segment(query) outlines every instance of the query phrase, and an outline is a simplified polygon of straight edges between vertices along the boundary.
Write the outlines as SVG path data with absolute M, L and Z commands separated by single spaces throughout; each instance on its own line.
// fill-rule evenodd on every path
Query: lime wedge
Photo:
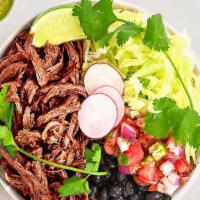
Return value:
M 36 18 L 36 20 L 34 21 L 29 34 L 33 34 L 33 45 L 37 47 L 41 47 L 45 45 L 47 42 L 54 45 L 58 45 L 68 41 L 72 41 L 86 38 L 86 37 L 80 25 L 80 23 L 78 17 L 73 16 L 72 13 L 72 7 L 66 6 L 62 6 L 60 7 L 56 7 L 46 11 Z
M 13 3 L 13 0 L 0 0 L 0 20 L 1 20 L 7 15 L 11 8 Z

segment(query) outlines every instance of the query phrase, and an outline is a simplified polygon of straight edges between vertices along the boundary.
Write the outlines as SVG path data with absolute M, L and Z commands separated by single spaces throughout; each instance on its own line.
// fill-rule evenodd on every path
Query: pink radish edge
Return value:
M 103 63 L 95 63 L 89 67 L 84 76 L 84 85 L 88 94 L 91 95 L 96 89 L 105 85 L 108 85 L 113 87 L 122 95 L 124 91 L 124 85 L 123 78 L 121 74 L 115 67 L 110 65 L 111 64 Z M 104 76 L 104 80 L 100 78 Z M 98 76 L 96 75 L 97 73 L 98 75 Z M 91 71 L 92 70 L 94 71 Z M 106 78 L 108 79 L 105 79 Z
M 116 105 L 117 109 L 117 119 L 114 126 L 115 127 L 120 123 L 124 116 L 125 111 L 125 107 L 123 99 L 119 92 L 112 86 L 107 85 L 103 85 L 105 86 L 102 86 L 96 89 L 93 93 L 94 94 L 104 94 L 108 96 L 113 100 Z M 110 91 L 112 90 L 112 93 L 114 90 L 115 94 L 114 95 L 106 91 L 104 91 L 104 88 L 108 89 L 112 89 Z M 119 95 L 117 98 L 116 95 Z
M 90 138 L 95 139 L 100 139 L 106 136 L 113 128 L 117 119 L 117 107 L 115 103 L 108 95 L 104 94 L 96 94 L 92 95 L 86 98 L 83 102 L 81 106 L 81 108 L 78 113 L 78 117 L 80 128 L 85 135 Z M 113 121 L 109 127 L 108 130 L 105 131 L 105 133 L 102 133 L 98 134 L 100 133 L 96 134 L 99 135 L 98 137 L 94 137 L 95 134 L 93 135 L 84 130 L 83 126 L 82 126 L 85 122 L 80 119 L 86 118 L 88 114 L 89 116 L 90 110 L 88 111 L 87 112 L 86 116 L 81 116 L 81 113 L 83 108 L 85 104 L 89 98 L 94 98 L 94 96 L 98 96 L 99 95 L 106 97 L 107 97 L 107 101 L 109 98 L 109 101 L 113 103 L 115 111 L 112 113 L 115 113 L 115 117 L 114 115 L 112 122 Z M 100 125 L 98 124 L 94 127 L 98 127 Z M 105 123 L 107 123 L 107 119 L 106 118 Z M 108 113 L 107 111 L 106 115 Z M 94 132 L 92 131 L 91 131 L 92 133 Z M 96 106 L 98 106 L 97 104 Z

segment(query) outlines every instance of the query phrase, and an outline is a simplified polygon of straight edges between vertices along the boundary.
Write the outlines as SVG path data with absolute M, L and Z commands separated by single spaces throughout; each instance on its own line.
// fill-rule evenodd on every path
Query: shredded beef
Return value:
M 20 75 L 27 66 L 27 64 L 25 64 L 22 62 L 16 62 L 18 63 L 14 63 L 10 65 L 3 70 L 2 71 L 0 74 L 0 84 L 2 84 L 11 80 L 17 76 L 18 75 Z
M 23 126 L 25 129 L 29 129 L 33 128 L 35 123 L 34 118 L 35 114 L 34 116 L 34 113 L 31 113 L 31 111 L 30 107 L 27 106 L 24 112 L 23 119 Z
M 35 81 L 33 80 L 28 79 L 25 84 L 24 88 L 26 92 L 26 94 L 28 98 L 28 103 L 31 104 L 35 94 L 36 94 L 37 91 L 39 87 Z
M 79 110 L 80 108 L 80 102 L 78 97 L 76 96 L 71 96 L 67 98 L 64 103 L 63 103 L 57 107 L 54 108 L 48 112 L 44 114 L 39 116 L 37 119 L 37 126 L 39 127 L 44 124 L 48 123 L 51 120 L 55 120 L 53 119 L 60 117 L 58 118 L 63 119 L 65 118 L 67 114 L 75 112 Z
M 9 165 L 10 166 L 18 173 L 23 181 L 29 186 L 30 192 L 30 197 L 34 200 L 50 200 L 52 199 L 50 194 L 48 186 L 47 187 L 46 182 L 39 179 L 38 178 L 38 177 L 41 172 L 42 171 L 38 171 L 38 174 L 37 172 L 36 176 L 32 173 L 24 168 L 16 159 L 14 160 L 0 144 L 0 152 L 1 154 L 5 159 Z M 44 180 L 46 177 L 46 176 L 43 172 L 42 175 Z M 41 170 L 41 169 L 42 168 L 38 169 Z
M 43 100 L 44 103 L 47 103 L 49 100 L 50 99 L 54 97 L 63 97 L 74 94 L 75 95 L 80 95 L 84 97 L 88 96 L 87 95 L 85 90 L 83 86 L 79 85 L 67 84 L 56 84 L 58 85 L 53 85 L 52 87 L 44 97 Z
M 77 51 L 76 50 L 75 45 L 73 43 L 69 42 L 70 43 L 66 43 L 64 46 L 67 52 L 69 58 L 68 67 L 72 70 L 69 75 L 70 78 L 73 84 L 79 84 L 80 75 L 80 71 L 79 71 L 81 66 L 80 65 L 80 57 Z
M 39 144 L 38 143 L 41 139 L 41 133 L 40 133 L 37 131 L 33 131 L 25 130 L 26 129 L 19 131 L 18 135 L 15 138 L 19 146 L 23 147 L 28 146 L 32 147 L 33 148 L 39 147 L 38 146 Z
M 0 64 L 0 71 L 4 70 L 3 69 L 16 62 L 23 61 L 26 56 L 24 53 L 25 52 L 20 52 L 18 53 L 17 53 L 13 55 L 5 57 Z
M 80 168 L 84 168 L 85 164 L 85 150 L 88 140 L 80 131 L 77 115 L 81 102 L 87 95 L 84 87 L 80 85 L 81 69 L 83 61 L 83 41 L 70 42 L 60 45 L 54 45 L 48 44 L 41 48 L 35 48 L 32 44 L 32 40 L 33 36 L 27 31 L 22 31 L 17 36 L 9 46 L 5 56 L 0 61 L 0 86 L 8 85 L 7 101 L 14 103 L 14 111 L 12 127 L 12 132 L 18 146 L 41 158 L 66 165 Z M 18 153 L 15 159 L 11 157 L 4 148 L 0 145 L 0 153 L 2 156 L 0 163 L 5 173 L 5 179 L 18 191 L 27 199 L 38 200 L 56 200 L 79 199 L 79 197 L 61 198 L 58 192 L 58 188 L 62 185 L 64 180 L 75 174 L 66 170 L 56 168 L 52 166 L 42 164 L 37 161 L 34 161 Z

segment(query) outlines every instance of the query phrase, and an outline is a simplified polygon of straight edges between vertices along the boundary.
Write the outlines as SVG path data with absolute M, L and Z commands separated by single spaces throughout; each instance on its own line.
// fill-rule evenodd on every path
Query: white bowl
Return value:
M 181 186 L 173 196 L 172 200 L 181 200 L 188 191 L 189 193 L 189 191 L 194 183 L 200 175 L 200 165 L 197 165 L 196 169 L 193 172 L 190 179 L 186 184 Z M 16 28 L 18 24 L 18 28 L 12 32 L 1 46 L 0 49 L 0 57 L 2 57 L 11 41 L 14 39 L 17 34 L 31 24 L 29 23 L 34 19 L 27 19 L 27 21 L 25 24 L 21 24 L 21 23 L 17 21 L 15 22 L 16 26 Z M 152 14 L 148 11 L 131 3 L 126 3 L 121 0 L 114 0 L 115 5 L 114 3 L 115 8 L 125 8 L 128 10 L 135 10 L 137 11 L 146 13 L 148 15 Z M 8 184 L 6 182 L 3 177 L 3 174 L 1 174 L 0 178 L 0 182 L 4 188 L 14 200 L 23 200 L 23 198 Z M 196 69 L 197 73 L 199 73 L 200 67 L 199 61 L 195 54 L 195 53 L 192 48 L 191 51 L 191 53 L 195 59 L 196 61 Z M 175 33 L 178 32 L 173 27 L 166 22 L 166 25 L 169 30 Z M 68 0 L 66 4 L 75 3 L 79 2 L 76 0 Z M 14 7 L 15 3 L 13 6 Z M 56 3 L 55 6 L 57 5 Z

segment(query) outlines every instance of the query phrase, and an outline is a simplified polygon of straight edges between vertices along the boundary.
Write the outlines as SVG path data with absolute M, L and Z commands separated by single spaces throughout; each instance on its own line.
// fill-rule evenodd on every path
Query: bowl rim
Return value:
M 190 177 L 190 180 L 179 188 L 172 197 L 173 200 L 181 200 L 184 196 L 191 188 L 192 186 L 200 175 L 200 164 L 197 164 L 196 168 L 195 168 Z M 19 26 L 10 34 L 8 36 L 1 46 L 0 49 L 0 58 L 3 56 L 10 43 L 15 37 L 19 32 L 25 29 L 25 27 L 29 26 L 30 24 L 38 15 L 42 13 L 43 12 L 38 12 L 33 18 L 27 19 L 27 23 L 21 24 L 19 21 Z M 141 12 L 147 15 L 148 16 L 152 14 L 150 11 L 140 6 L 134 5 L 134 3 L 126 2 L 122 0 L 113 0 L 114 7 L 117 8 L 122 8 L 128 10 L 136 11 Z M 23 199 L 20 194 L 13 189 L 5 180 L 3 177 L 0 177 L 0 183 L 3 187 L 9 194 L 14 200 L 19 200 Z M 195 71 L 196 69 L 198 74 L 200 70 L 200 61 L 197 56 L 195 52 L 191 46 L 190 51 L 191 55 L 194 57 L 196 64 Z M 175 34 L 179 33 L 176 29 L 167 22 L 164 19 L 166 26 L 171 33 Z M 77 0 L 66 0 L 66 2 L 59 4 L 54 3 L 56 7 L 58 5 L 75 4 L 81 2 Z M 14 2 L 12 6 L 12 10 L 15 5 L 16 5 L 17 1 L 18 0 L 14 0 Z M 11 11 L 8 15 L 10 15 Z M 7 16 L 5 19 L 6 20 Z

